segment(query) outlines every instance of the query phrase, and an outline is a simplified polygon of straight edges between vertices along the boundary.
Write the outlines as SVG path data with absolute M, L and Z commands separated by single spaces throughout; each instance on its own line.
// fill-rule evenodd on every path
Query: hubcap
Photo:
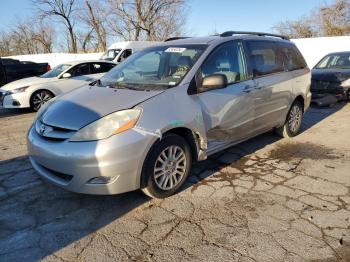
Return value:
M 155 182 L 158 187 L 163 190 L 170 190 L 177 186 L 181 181 L 186 171 L 186 156 L 184 151 L 181 147 L 173 145 L 166 148 L 161 152 L 157 159 L 155 163 L 154 170 L 154 176 Z
M 290 131 L 291 131 L 294 133 L 296 133 L 299 129 L 301 124 L 302 116 L 302 112 L 299 106 L 295 105 L 292 108 L 290 113 L 290 117 L 288 123 Z
M 33 105 L 36 110 L 40 109 L 40 107 L 50 100 L 53 97 L 46 92 L 40 92 L 36 94 L 35 95 L 33 98 Z

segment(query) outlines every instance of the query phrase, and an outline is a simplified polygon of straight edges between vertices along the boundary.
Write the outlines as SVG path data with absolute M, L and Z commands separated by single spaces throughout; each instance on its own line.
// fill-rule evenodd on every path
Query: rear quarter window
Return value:
M 257 77 L 285 71 L 284 70 L 283 60 L 279 52 L 277 47 L 274 42 L 266 41 L 247 41 L 248 53 L 248 57 L 250 64 L 252 70 L 253 76 Z
M 299 51 L 294 45 L 290 44 L 278 44 L 284 57 L 286 70 L 288 71 L 292 71 L 302 69 L 306 69 L 307 65 L 303 57 Z

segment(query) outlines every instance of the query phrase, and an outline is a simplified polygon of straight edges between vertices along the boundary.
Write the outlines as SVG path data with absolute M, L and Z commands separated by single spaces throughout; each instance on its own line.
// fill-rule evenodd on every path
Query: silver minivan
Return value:
M 310 88 L 311 74 L 302 56 L 294 44 L 285 37 L 270 34 L 228 31 L 220 35 L 203 38 L 190 38 L 167 41 L 160 45 L 148 48 L 133 55 L 113 69 L 97 82 L 75 90 L 49 102 L 38 114 L 33 125 L 28 132 L 28 150 L 31 163 L 40 175 L 56 185 L 75 192 L 91 194 L 116 194 L 141 189 L 150 197 L 163 198 L 172 195 L 183 185 L 190 171 L 191 163 L 205 159 L 212 154 L 260 134 L 272 130 L 285 137 L 293 137 L 299 133 L 303 114 L 309 106 L 311 97 Z

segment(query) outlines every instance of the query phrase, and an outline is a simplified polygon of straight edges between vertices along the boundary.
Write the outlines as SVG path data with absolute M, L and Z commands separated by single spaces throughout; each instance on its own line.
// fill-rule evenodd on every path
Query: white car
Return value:
M 105 53 L 101 56 L 100 60 L 112 61 L 118 64 L 123 61 L 131 55 L 140 51 L 146 48 L 157 45 L 162 43 L 164 42 L 148 41 L 125 41 L 121 42 L 117 42 L 111 45 Z
M 115 66 L 117 64 L 106 61 L 92 60 L 94 61 L 78 61 L 65 63 L 57 66 L 50 71 L 38 77 L 32 77 L 19 80 L 7 84 L 0 88 L 0 106 L 7 108 L 30 108 L 35 111 L 39 110 L 41 106 L 54 97 L 70 91 L 86 84 L 86 82 L 91 82 L 98 79 Z

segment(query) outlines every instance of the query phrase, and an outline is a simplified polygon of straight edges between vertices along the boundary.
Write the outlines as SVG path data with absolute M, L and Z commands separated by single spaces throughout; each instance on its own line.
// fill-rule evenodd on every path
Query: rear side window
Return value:
M 273 42 L 263 41 L 247 41 L 248 51 L 248 55 L 253 74 L 255 76 L 262 76 L 285 71 L 284 70 L 283 61 L 278 51 L 277 46 Z
M 110 71 L 114 66 L 114 64 L 104 63 L 93 63 L 91 68 L 92 74 L 104 73 Z
M 69 70 L 69 73 L 73 76 L 71 77 L 75 77 L 85 75 L 89 75 L 90 73 L 90 71 L 89 64 L 85 63 L 84 64 L 80 64 Z
M 283 55 L 285 59 L 285 66 L 287 71 L 291 71 L 296 70 L 303 69 L 307 67 L 307 65 L 304 59 L 298 50 L 294 45 L 280 44 L 278 44 L 280 47 Z

